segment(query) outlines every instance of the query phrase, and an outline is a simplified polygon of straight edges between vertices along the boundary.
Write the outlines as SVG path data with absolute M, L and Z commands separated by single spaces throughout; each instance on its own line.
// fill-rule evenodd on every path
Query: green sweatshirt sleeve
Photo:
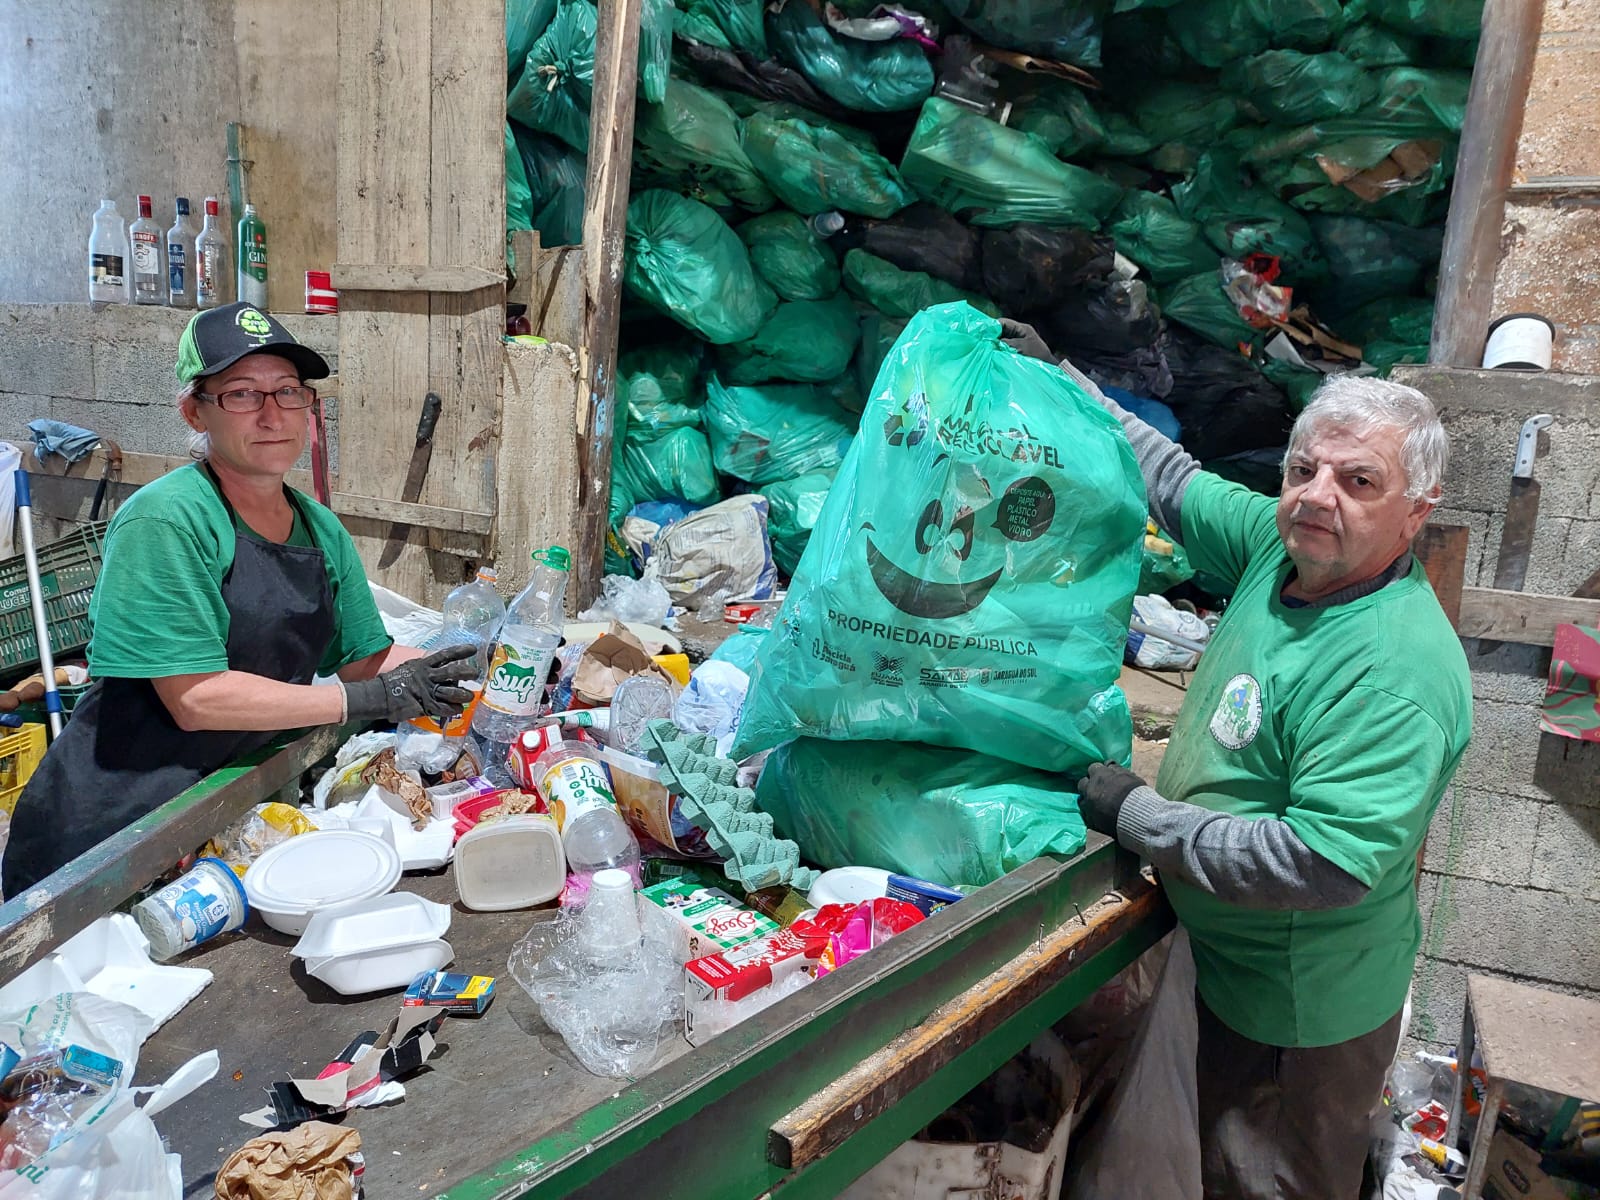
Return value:
M 1254 555 L 1281 546 L 1276 529 L 1276 500 L 1202 470 L 1193 479 L 1183 495 L 1181 541 L 1195 570 L 1217 577 L 1230 587 L 1236 587 Z

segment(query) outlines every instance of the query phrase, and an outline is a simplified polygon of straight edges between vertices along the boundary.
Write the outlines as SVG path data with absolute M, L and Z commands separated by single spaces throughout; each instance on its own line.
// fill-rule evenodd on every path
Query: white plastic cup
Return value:
M 241 879 L 223 862 L 211 856 L 197 859 L 189 872 L 136 905 L 132 912 L 151 945 L 151 956 L 158 961 L 167 961 L 222 933 L 239 929 L 248 917 L 249 905 Z
M 609 868 L 597 871 L 592 876 L 588 898 L 579 916 L 581 942 L 585 950 L 595 959 L 610 959 L 627 955 L 637 947 L 642 935 L 633 880 L 626 870 Z

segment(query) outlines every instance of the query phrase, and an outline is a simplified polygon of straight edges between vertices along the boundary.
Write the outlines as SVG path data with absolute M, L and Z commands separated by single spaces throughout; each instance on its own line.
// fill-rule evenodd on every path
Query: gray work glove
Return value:
M 396 722 L 426 715 L 440 721 L 460 712 L 472 700 L 472 693 L 456 684 L 476 676 L 476 647 L 469 645 L 457 645 L 437 651 L 425 657 L 410 660 L 371 679 L 345 683 L 349 719 L 363 721 L 384 720 Z
M 1001 318 L 1002 342 L 1026 356 L 1046 362 L 1052 365 L 1059 365 L 1059 356 L 1055 355 L 1033 326 L 1006 318 Z

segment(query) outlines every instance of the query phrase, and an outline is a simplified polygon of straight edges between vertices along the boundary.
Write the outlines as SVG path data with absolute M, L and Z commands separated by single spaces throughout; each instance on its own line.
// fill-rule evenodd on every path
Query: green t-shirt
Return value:
M 230 620 L 220 589 L 235 555 L 235 527 L 216 487 L 199 465 L 177 469 L 143 487 L 119 508 L 106 534 L 102 566 L 90 605 L 92 633 L 87 657 L 94 677 L 151 678 L 226 670 Z M 321 548 L 334 605 L 335 635 L 318 669 L 324 675 L 391 646 L 351 539 L 331 510 L 296 492 L 299 506 L 289 544 Z M 265 540 L 240 524 L 243 535 Z
M 1471 714 L 1470 677 L 1465 655 L 1417 562 L 1408 575 L 1365 597 L 1328 607 L 1290 608 L 1279 595 L 1292 567 L 1275 526 L 1275 500 L 1202 472 L 1187 489 L 1182 502 L 1183 545 L 1196 568 L 1237 586 L 1194 677 L 1158 778 L 1157 789 L 1166 798 L 1252 819 L 1283 819 L 1307 846 L 1370 887 L 1366 897 L 1351 907 L 1313 911 L 1259 911 L 1232 905 L 1171 877 L 1163 883 L 1192 940 L 1199 990 L 1209 1007 L 1236 1032 L 1266 1044 L 1301 1047 L 1334 1044 L 1370 1032 L 1401 1010 L 1422 934 L 1414 887 L 1415 856 L 1469 738 Z

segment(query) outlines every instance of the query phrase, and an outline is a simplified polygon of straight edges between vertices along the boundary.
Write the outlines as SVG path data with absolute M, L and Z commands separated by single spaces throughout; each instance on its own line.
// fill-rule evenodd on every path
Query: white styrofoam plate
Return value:
M 381 895 L 393 888 L 401 873 L 401 859 L 395 848 L 374 835 L 353 830 L 333 829 L 303 833 L 268 849 L 248 870 L 243 881 L 251 904 L 271 927 L 287 933 L 303 933 L 312 914 L 320 909 Z
M 351 995 L 407 987 L 421 974 L 442 968 L 453 959 L 453 949 L 447 941 L 435 939 L 305 960 L 306 972 L 342 994 Z
M 398 892 L 319 911 L 311 919 L 304 934 L 291 952 L 295 956 L 310 959 L 389 949 L 442 938 L 449 929 L 452 915 L 449 907 L 410 893 Z

